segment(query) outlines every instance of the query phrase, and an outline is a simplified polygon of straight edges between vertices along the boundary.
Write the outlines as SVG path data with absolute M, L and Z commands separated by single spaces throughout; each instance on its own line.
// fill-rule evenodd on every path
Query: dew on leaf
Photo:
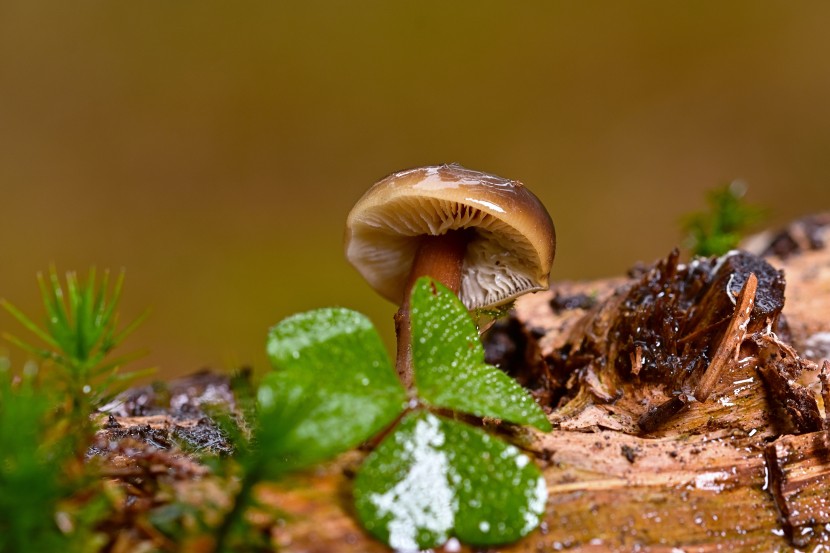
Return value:
M 547 501 L 548 493 L 546 481 L 540 476 L 537 481 L 535 487 L 529 490 L 527 510 L 523 513 L 525 524 L 523 531 L 524 534 L 528 533 L 534 529 L 539 523 L 540 517 L 544 514 L 545 506 Z
M 265 386 L 267 387 L 259 387 L 257 394 L 257 399 L 261 408 L 265 409 L 269 409 L 273 407 L 274 403 L 274 391 L 272 388 Z
M 454 523 L 457 501 L 448 479 L 449 463 L 446 453 L 440 450 L 445 441 L 439 420 L 435 416 L 427 415 L 414 419 L 414 429 L 402 424 L 397 434 L 403 437 L 403 448 L 398 448 L 390 452 L 405 470 L 388 489 L 382 492 L 371 492 L 366 497 L 374 515 L 383 521 L 387 542 L 394 549 L 404 551 L 418 551 L 426 538 L 435 543 L 443 543 L 448 537 Z M 368 470 L 372 467 L 367 460 Z M 395 442 L 402 442 L 396 437 Z
M 489 545 L 515 541 L 535 528 L 547 500 L 547 488 L 539 470 L 534 464 L 526 462 L 520 467 L 516 459 L 523 456 L 515 447 L 490 437 L 481 430 L 425 412 L 408 414 L 392 434 L 367 458 L 355 481 L 356 506 L 362 522 L 370 532 L 400 550 L 416 550 L 439 546 L 452 534 L 470 544 Z

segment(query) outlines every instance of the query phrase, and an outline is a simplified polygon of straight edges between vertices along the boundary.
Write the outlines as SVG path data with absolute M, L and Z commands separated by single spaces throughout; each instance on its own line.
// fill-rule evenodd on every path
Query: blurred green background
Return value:
M 129 343 L 152 352 L 139 366 L 157 365 L 163 378 L 207 366 L 222 369 L 249 363 L 263 371 L 266 328 L 292 312 L 338 304 L 368 313 L 391 343 L 393 306 L 375 296 L 343 258 L 343 222 L 352 204 L 372 183 L 395 169 L 450 161 L 526 182 L 550 209 L 560 238 L 553 279 L 575 279 L 620 274 L 638 260 L 652 261 L 683 239 L 677 223 L 684 213 L 704 208 L 705 190 L 737 178 L 749 183 L 748 201 L 770 207 L 770 225 L 830 206 L 830 32 L 830 2 L 486 2 L 54 2 L 3 0 L 0 9 L 0 294 L 32 314 L 41 315 L 34 274 L 54 263 L 60 269 L 127 268 L 122 315 L 127 320 L 151 305 L 154 313 Z M 3 312 L 0 329 L 22 332 Z

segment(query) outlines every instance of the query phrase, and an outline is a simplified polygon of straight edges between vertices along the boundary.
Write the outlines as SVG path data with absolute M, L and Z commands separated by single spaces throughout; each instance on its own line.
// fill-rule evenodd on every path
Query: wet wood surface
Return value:
M 793 228 L 756 239 L 746 245 L 752 251 L 684 264 L 674 252 L 650 266 L 640 267 L 626 277 L 589 282 L 559 282 L 549 291 L 520 299 L 511 318 L 496 325 L 486 339 L 487 358 L 526 385 L 548 413 L 556 429 L 547 434 L 502 425 L 495 428 L 535 457 L 548 483 L 549 499 L 541 527 L 522 541 L 486 551 L 521 552 L 556 551 L 830 551 L 830 441 L 825 411 L 819 369 L 830 354 L 830 220 L 822 216 L 806 230 Z M 388 549 L 363 533 L 351 511 L 350 482 L 365 453 L 357 451 L 278 483 L 259 486 L 258 498 L 284 515 L 259 521 L 282 551 L 331 553 L 341 551 L 381 552 Z M 475 551 L 454 541 L 438 551 Z M 134 424 L 130 416 L 113 418 L 122 429 Z

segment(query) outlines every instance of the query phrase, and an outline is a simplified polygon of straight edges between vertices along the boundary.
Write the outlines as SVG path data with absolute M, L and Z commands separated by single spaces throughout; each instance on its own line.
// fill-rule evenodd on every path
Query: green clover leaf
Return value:
M 275 370 L 265 377 L 258 391 L 262 423 L 268 425 L 267 415 L 273 412 L 275 417 L 283 416 L 280 406 L 301 403 L 306 409 L 301 422 L 291 430 L 290 448 L 305 464 L 321 460 L 353 447 L 378 433 L 398 416 L 405 408 L 406 394 L 394 372 L 377 331 L 364 315 L 344 308 L 326 308 L 293 315 L 270 329 L 266 351 Z
M 443 407 L 484 417 L 493 417 L 520 424 L 528 424 L 549 432 L 551 425 L 543 411 L 520 385 L 500 370 L 484 362 L 484 351 L 476 328 L 465 307 L 451 291 L 436 281 L 422 277 L 415 284 L 411 298 L 412 351 L 416 386 L 421 399 L 432 406 Z

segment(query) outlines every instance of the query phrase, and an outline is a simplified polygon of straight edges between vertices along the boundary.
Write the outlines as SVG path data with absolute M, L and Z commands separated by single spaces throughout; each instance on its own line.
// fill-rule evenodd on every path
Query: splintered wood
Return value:
M 757 288 L 757 279 L 755 275 L 750 273 L 739 294 L 734 312 L 728 327 L 705 372 L 695 388 L 694 396 L 697 401 L 705 401 L 716 388 L 722 373 L 730 363 L 736 362 L 740 351 L 740 347 L 744 340 L 747 328 L 754 305 Z

